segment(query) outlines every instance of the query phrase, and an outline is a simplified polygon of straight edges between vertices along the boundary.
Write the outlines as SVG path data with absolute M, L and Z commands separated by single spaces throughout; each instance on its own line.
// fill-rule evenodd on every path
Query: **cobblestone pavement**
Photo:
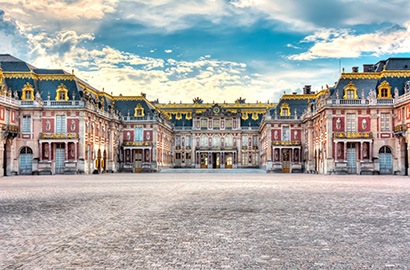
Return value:
M 11 177 L 0 178 L 0 269 L 410 269 L 410 178 L 395 176 L 323 176 L 300 174 L 288 175 L 274 174 L 109 174 L 107 175 Z

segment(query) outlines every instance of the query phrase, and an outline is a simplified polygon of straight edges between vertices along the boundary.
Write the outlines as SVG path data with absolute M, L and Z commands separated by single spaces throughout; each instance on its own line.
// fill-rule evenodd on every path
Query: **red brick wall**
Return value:
M 77 119 L 68 118 L 67 121 L 67 132 L 69 133 L 73 132 L 74 133 L 78 133 L 79 131 L 79 120 Z M 71 121 L 74 121 L 75 123 L 75 128 L 73 131 L 71 128 Z
M 358 131 L 361 132 L 369 132 L 371 130 L 370 123 L 370 117 L 359 117 L 358 120 Z M 367 124 L 367 127 L 365 128 L 363 128 L 363 120 L 366 120 Z
M 125 141 L 134 141 L 134 131 L 132 130 L 126 130 L 124 131 L 123 132 L 123 140 Z M 128 140 L 127 133 L 131 134 L 130 135 L 130 139 Z
M 345 129 L 345 119 L 344 117 L 334 117 L 333 120 L 333 131 L 340 132 L 340 131 L 344 131 Z M 340 129 L 337 129 L 337 120 L 340 118 L 341 122 Z
M 54 119 L 44 119 L 42 121 L 42 132 L 47 133 L 53 133 L 54 131 Z M 47 131 L 46 128 L 46 124 L 47 120 L 51 121 L 50 122 L 50 130 Z
M 272 141 L 281 141 L 281 130 L 279 129 L 272 129 L 272 133 L 271 135 Z M 275 138 L 275 131 L 277 131 L 277 138 Z

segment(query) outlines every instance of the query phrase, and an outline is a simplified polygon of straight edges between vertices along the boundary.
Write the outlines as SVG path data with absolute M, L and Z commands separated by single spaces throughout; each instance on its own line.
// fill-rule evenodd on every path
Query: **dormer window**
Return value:
M 290 108 L 288 104 L 287 103 L 283 103 L 281 107 L 281 110 L 280 115 L 283 116 L 289 116 L 290 114 Z
M 378 86 L 379 91 L 378 98 L 392 98 L 391 93 L 391 87 L 387 81 L 383 81 L 379 87 Z
M 144 110 L 141 105 L 142 104 L 138 104 L 135 109 L 135 113 L 134 116 L 137 117 L 143 117 L 144 115 Z
M 34 90 L 32 86 L 28 83 L 27 83 L 22 90 L 22 100 L 34 100 Z
M 56 96 L 55 100 L 61 101 L 68 100 L 68 91 L 66 87 L 62 84 L 61 84 L 56 91 Z
M 353 83 L 354 82 L 350 82 L 345 88 L 344 100 L 345 99 L 358 99 L 357 93 L 357 89 Z

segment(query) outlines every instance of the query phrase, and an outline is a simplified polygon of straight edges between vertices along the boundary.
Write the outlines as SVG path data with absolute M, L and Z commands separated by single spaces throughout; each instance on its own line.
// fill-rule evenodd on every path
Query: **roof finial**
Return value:
M 383 71 L 385 71 L 386 65 L 383 66 Z

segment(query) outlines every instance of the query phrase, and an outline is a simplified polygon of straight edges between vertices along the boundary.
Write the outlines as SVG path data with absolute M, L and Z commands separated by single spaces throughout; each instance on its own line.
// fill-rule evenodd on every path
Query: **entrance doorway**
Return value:
M 380 148 L 379 152 L 380 166 L 380 174 L 391 174 L 393 173 L 392 168 L 392 153 L 390 148 L 386 146 L 385 146 L 381 148 Z
M 208 166 L 208 154 L 206 153 L 201 153 L 201 160 L 200 158 L 201 164 L 201 168 L 206 169 Z
M 213 162 L 212 166 L 213 164 L 212 168 L 220 168 L 220 153 L 214 153 L 211 155 L 213 155 L 212 158 Z
M 356 164 L 356 144 L 354 143 L 348 143 L 347 148 L 347 169 L 349 174 L 355 174 L 357 173 Z
M 65 144 L 63 143 L 57 143 L 56 146 L 56 150 L 55 169 L 55 173 L 58 174 L 62 174 L 64 173 L 65 163 Z
M 283 160 L 282 164 L 283 168 L 283 173 L 290 173 L 290 160 L 289 149 L 284 149 L 283 152 Z
M 225 168 L 230 169 L 232 168 L 232 164 L 233 162 L 232 163 L 233 156 L 232 158 L 232 153 L 227 153 L 226 156 L 226 161 Z
M 134 169 L 135 173 L 140 173 L 142 170 L 142 149 L 139 149 L 135 150 L 135 156 Z
M 19 174 L 24 175 L 31 175 L 32 173 L 32 149 L 28 147 L 23 147 L 20 152 L 20 156 L 19 161 L 20 161 L 19 168 Z

